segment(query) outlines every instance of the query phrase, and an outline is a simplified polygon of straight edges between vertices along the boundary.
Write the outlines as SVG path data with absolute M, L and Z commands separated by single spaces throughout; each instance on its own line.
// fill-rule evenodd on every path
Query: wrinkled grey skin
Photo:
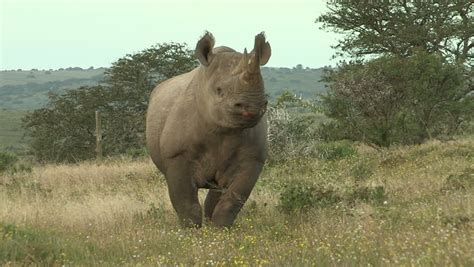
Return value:
M 147 146 L 153 161 L 166 178 L 171 202 L 184 226 L 200 226 L 202 222 L 202 210 L 198 200 L 198 188 L 209 189 L 204 205 L 204 215 L 217 226 L 228 226 L 232 225 L 238 213 L 253 189 L 266 159 L 267 142 L 266 138 L 267 132 L 266 120 L 264 116 L 267 104 L 262 77 L 260 73 L 260 65 L 266 64 L 271 54 L 271 49 L 263 33 L 256 36 L 254 49 L 248 55 L 246 49 L 243 54 L 226 47 L 213 48 L 215 42 L 213 36 L 207 32 L 196 45 L 196 56 L 202 64 L 192 71 L 172 78 L 158 85 L 152 92 L 146 119 L 146 130 Z

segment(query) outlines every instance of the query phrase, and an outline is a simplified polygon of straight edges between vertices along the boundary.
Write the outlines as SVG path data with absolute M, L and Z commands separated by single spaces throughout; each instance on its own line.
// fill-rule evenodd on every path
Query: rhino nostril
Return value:
M 242 108 L 244 106 L 240 103 L 237 103 L 233 105 L 238 108 Z

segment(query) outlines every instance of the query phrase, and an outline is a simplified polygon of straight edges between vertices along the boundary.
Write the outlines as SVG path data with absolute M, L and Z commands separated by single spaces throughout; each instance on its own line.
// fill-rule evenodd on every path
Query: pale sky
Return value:
M 329 46 L 335 43 L 339 36 L 319 30 L 320 25 L 313 22 L 326 9 L 324 0 L 284 0 L 280 1 L 260 0 L 220 0 L 175 0 L 75 0 L 0 0 L 0 69 L 55 69 L 63 67 L 109 67 L 111 63 L 128 53 L 134 53 L 158 43 L 167 42 L 186 42 L 190 48 L 194 49 L 196 42 L 206 29 L 216 37 L 216 46 L 223 45 L 242 51 L 245 47 L 252 50 L 254 36 L 264 30 L 272 48 L 272 56 L 267 66 L 276 67 L 292 67 L 299 64 L 313 68 L 336 64 L 330 57 L 335 53 Z

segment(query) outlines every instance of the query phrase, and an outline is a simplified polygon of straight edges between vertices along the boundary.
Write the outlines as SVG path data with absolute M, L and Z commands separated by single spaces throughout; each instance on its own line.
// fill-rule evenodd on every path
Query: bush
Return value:
M 316 146 L 316 150 L 319 158 L 325 160 L 336 160 L 348 157 L 357 156 L 357 150 L 352 146 L 351 142 L 347 141 L 337 141 L 335 142 L 321 143 Z
M 287 184 L 283 187 L 279 197 L 279 201 L 278 208 L 283 212 L 287 214 L 300 213 L 304 213 L 316 208 L 326 208 L 338 204 L 350 206 L 359 201 L 365 202 L 377 205 L 383 204 L 387 198 L 385 187 L 381 185 L 373 186 L 358 185 L 344 189 L 342 188 L 337 190 L 324 186 L 316 185 L 310 182 L 304 181 L 296 181 Z
M 472 168 L 466 168 L 462 173 L 458 174 L 452 174 L 447 177 L 445 182 L 442 188 L 442 191 L 457 190 L 465 190 L 474 187 L 474 169 Z
M 269 149 L 269 158 L 271 162 L 280 162 L 292 157 L 299 156 L 304 156 L 304 152 L 308 151 L 308 147 L 310 147 L 312 138 L 310 129 L 309 128 L 312 123 L 311 119 L 292 113 L 285 109 L 281 108 L 273 108 L 268 111 L 268 115 L 269 127 L 268 131 Z
M 8 153 L 4 152 L 0 152 L 0 173 L 13 169 L 15 164 L 18 160 L 18 159 L 15 155 Z
M 375 168 L 375 164 L 372 160 L 368 159 L 362 159 L 354 165 L 351 169 L 351 173 L 353 177 L 354 177 L 356 181 L 364 181 L 371 177 L 374 173 Z
M 313 103 L 301 99 L 288 92 L 283 92 L 277 99 L 275 104 L 268 109 L 267 116 L 268 121 L 269 159 L 270 163 L 280 162 L 285 161 L 289 158 L 313 156 L 314 152 L 313 148 L 317 138 L 317 117 L 316 108 Z
M 473 118 L 474 100 L 468 94 L 470 90 L 463 75 L 463 66 L 447 63 L 441 56 L 424 52 L 417 52 L 413 56 L 407 57 L 386 56 L 364 63 L 344 64 L 337 69 L 328 72 L 325 79 L 329 84 L 329 92 L 321 98 L 324 112 L 332 121 L 324 124 L 320 130 L 321 136 L 327 140 L 347 139 L 360 141 L 386 147 L 395 144 L 418 144 L 429 138 L 451 136 L 460 132 Z
M 469 216 L 458 214 L 459 215 L 445 216 L 441 219 L 443 220 L 441 220 L 444 225 L 449 225 L 459 229 L 460 228 L 469 225 L 469 224 L 472 220 Z
M 285 185 L 280 195 L 278 208 L 286 213 L 305 212 L 312 208 L 319 207 L 323 207 L 340 202 L 341 198 L 332 190 L 318 187 L 309 184 L 302 181 L 300 181 Z
M 361 187 L 356 187 L 349 196 L 349 202 L 353 202 L 357 200 L 360 200 L 376 204 L 382 204 L 386 199 L 386 195 L 384 186 L 366 187 L 368 186 L 359 186 Z
M 34 228 L 30 226 L 26 227 L 21 227 L 10 224 L 4 224 L 0 223 L 0 263 L 8 265 L 11 264 L 15 265 L 20 262 L 24 265 L 31 266 L 60 266 L 75 265 L 71 262 L 77 262 L 82 257 L 91 251 L 99 251 L 93 244 L 88 244 L 87 246 L 83 246 L 76 241 L 62 238 L 60 234 L 45 230 Z
M 32 170 L 32 166 L 29 165 L 24 163 L 21 163 L 14 165 L 11 171 L 13 173 L 23 173 L 21 172 L 31 173 L 33 169 Z
M 131 148 L 127 150 L 126 153 L 127 156 L 133 159 L 138 159 L 149 156 L 148 155 L 148 152 L 146 148 Z

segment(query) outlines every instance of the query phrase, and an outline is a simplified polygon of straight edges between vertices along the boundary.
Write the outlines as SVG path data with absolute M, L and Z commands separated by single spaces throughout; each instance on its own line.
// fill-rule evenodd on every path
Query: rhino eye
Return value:
M 223 95 L 223 91 L 222 88 L 218 87 L 216 89 L 216 93 L 218 96 L 222 96 Z

